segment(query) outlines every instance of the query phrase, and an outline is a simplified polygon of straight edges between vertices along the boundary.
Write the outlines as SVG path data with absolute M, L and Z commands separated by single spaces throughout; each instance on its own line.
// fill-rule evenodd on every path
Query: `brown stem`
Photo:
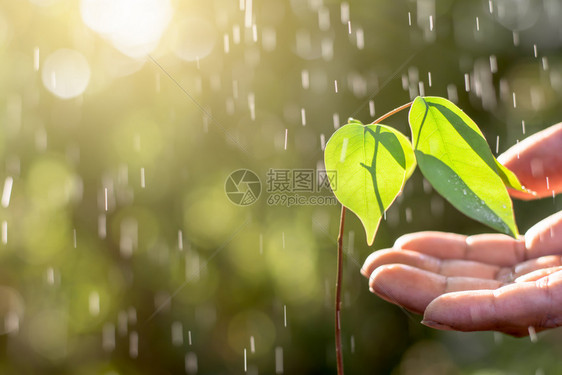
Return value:
M 411 106 L 413 102 L 410 102 L 396 108 L 380 117 L 371 123 L 372 124 L 377 124 L 384 120 L 385 119 L 405 109 Z
M 344 231 L 345 213 L 346 211 L 345 206 L 342 205 L 340 220 L 339 234 L 338 236 L 337 259 L 337 273 L 336 280 L 335 303 L 335 328 L 337 371 L 338 375 L 344 375 L 343 362 L 343 358 L 341 340 L 341 327 L 340 323 L 341 301 L 341 292 L 343 260 L 343 239 Z

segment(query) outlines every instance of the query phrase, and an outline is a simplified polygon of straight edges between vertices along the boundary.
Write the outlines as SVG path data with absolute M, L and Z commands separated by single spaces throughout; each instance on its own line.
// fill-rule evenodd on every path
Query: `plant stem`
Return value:
M 377 124 L 384 120 L 385 119 L 411 106 L 413 102 L 410 102 L 396 108 L 380 117 L 371 123 L 372 124 Z
M 343 260 L 343 238 L 346 207 L 342 205 L 340 219 L 340 223 L 338 239 L 337 256 L 337 271 L 336 280 L 335 303 L 335 337 L 337 368 L 337 375 L 344 375 L 343 362 L 343 357 L 341 341 L 341 327 L 340 323 L 341 301 L 341 292 Z

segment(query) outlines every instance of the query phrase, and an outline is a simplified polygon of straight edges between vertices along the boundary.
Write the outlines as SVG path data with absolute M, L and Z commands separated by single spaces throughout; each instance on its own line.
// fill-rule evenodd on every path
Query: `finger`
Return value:
M 524 248 L 524 242 L 502 234 L 484 234 L 467 237 L 462 235 L 450 233 L 438 232 L 416 232 L 418 233 L 407 234 L 397 239 L 394 245 L 395 249 L 406 249 L 415 251 L 435 257 L 443 259 L 460 259 L 471 260 L 494 265 L 503 266 L 512 266 L 524 260 L 525 249 Z
M 498 161 L 515 173 L 523 185 L 537 194 L 536 196 L 527 193 L 510 190 L 510 194 L 514 197 L 525 199 L 529 199 L 546 197 L 558 192 L 562 191 L 562 154 L 560 151 L 562 148 L 562 122 L 537 133 L 516 144 L 504 153 L 498 157 Z
M 404 307 L 412 311 L 419 313 L 423 312 L 429 303 L 441 294 L 455 291 L 481 289 L 495 289 L 504 284 L 496 280 L 474 278 L 470 277 L 449 277 L 402 264 L 391 264 L 378 267 L 371 275 L 369 283 L 371 292 L 390 302 Z
M 407 250 L 386 249 L 377 251 L 368 256 L 361 270 L 364 276 L 369 277 L 374 270 L 380 266 L 388 264 L 405 264 L 416 268 L 446 276 L 462 276 L 486 279 L 495 279 L 500 270 L 500 266 L 491 265 L 483 263 L 463 260 L 449 259 L 444 260 L 421 253 L 415 251 Z
M 534 271 L 518 277 L 514 280 L 516 283 L 521 282 L 525 282 L 536 281 L 541 278 L 542 278 L 551 274 L 562 270 L 562 266 L 556 266 L 554 267 L 544 268 L 538 269 Z
M 527 231 L 525 235 L 525 245 L 527 249 L 527 258 L 534 258 L 546 255 L 562 253 L 562 211 L 557 213 L 550 216 L 536 224 Z
M 472 331 L 495 330 L 518 336 L 528 335 L 529 327 L 533 327 L 537 331 L 562 325 L 562 270 L 532 282 L 525 282 L 506 285 L 496 290 L 468 291 L 451 293 L 440 296 L 431 302 L 425 311 L 423 324 L 440 329 L 452 329 L 462 331 Z
M 557 255 L 551 255 L 529 260 L 519 264 L 512 268 L 512 279 L 517 279 L 526 275 L 532 272 L 543 269 L 555 267 L 562 266 L 562 260 L 561 256 Z

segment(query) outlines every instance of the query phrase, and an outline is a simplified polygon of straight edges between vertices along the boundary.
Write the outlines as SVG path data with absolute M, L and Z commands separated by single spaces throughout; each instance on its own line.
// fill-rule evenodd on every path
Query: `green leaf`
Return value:
M 468 216 L 506 234 L 517 237 L 518 233 L 513 212 L 512 204 L 501 175 L 511 184 L 516 184 L 513 173 L 506 173 L 507 168 L 500 168 L 479 128 L 466 114 L 450 101 L 436 97 L 417 97 L 410 108 L 409 118 L 416 159 L 423 174 L 436 190 L 454 206 Z
M 386 209 L 390 206 L 402 189 L 406 180 L 411 174 L 415 168 L 416 163 L 411 144 L 405 136 L 393 128 L 380 124 L 363 125 L 355 120 L 336 131 L 327 143 L 325 150 L 325 166 L 327 170 L 335 170 L 337 179 L 329 182 L 336 197 L 342 204 L 357 215 L 365 228 L 368 244 L 372 245 L 380 221 Z
M 524 187 L 523 187 L 518 179 L 514 173 L 506 167 L 504 166 L 495 159 L 498 174 L 502 180 L 506 187 L 508 187 L 519 191 L 523 191 L 532 192 Z

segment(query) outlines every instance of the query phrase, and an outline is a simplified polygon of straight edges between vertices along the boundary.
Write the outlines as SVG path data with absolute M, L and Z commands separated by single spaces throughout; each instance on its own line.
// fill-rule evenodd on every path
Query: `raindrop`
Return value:
M 306 112 L 304 108 L 301 108 L 301 121 L 303 126 L 307 125 L 306 124 Z
M 430 210 L 433 216 L 435 217 L 439 217 L 443 214 L 444 210 L 444 203 L 442 199 L 437 196 L 433 196 L 431 199 L 430 204 Z
M 326 31 L 330 29 L 330 16 L 329 9 L 324 7 L 323 7 L 318 10 L 318 22 L 320 30 L 325 31 Z
M 433 31 L 434 27 L 433 15 L 430 15 L 429 18 L 430 31 Z
M 182 230 L 178 230 L 178 248 L 179 250 L 183 250 L 183 235 Z
M 107 234 L 106 225 L 106 217 L 104 214 L 100 214 L 98 217 L 98 235 L 100 238 L 101 239 L 105 239 Z
M 234 99 L 237 99 L 238 97 L 239 90 L 238 89 L 238 82 L 237 80 L 233 80 L 232 82 L 233 96 Z
M 55 273 L 54 268 L 50 267 L 49 267 L 46 272 L 46 276 L 47 284 L 52 285 L 54 285 L 55 281 Z
M 431 87 L 432 87 L 432 77 L 431 72 L 428 72 L 428 86 Z
M 518 46 L 519 44 L 519 33 L 517 31 L 513 31 L 513 42 L 514 46 Z
M 17 312 L 12 311 L 8 311 L 4 319 L 4 328 L 5 332 L 11 334 L 9 335 L 14 335 L 18 333 L 19 332 L 20 322 L 20 318 Z
M 198 363 L 196 354 L 192 352 L 188 352 L 185 357 L 185 369 L 187 374 L 196 374 L 198 370 Z
M 330 61 L 333 57 L 333 40 L 329 38 L 323 38 L 321 42 L 321 54 L 324 60 L 326 61 Z
M 352 30 L 351 25 L 351 21 L 348 21 L 348 34 L 350 34 L 351 36 Z
M 8 238 L 8 224 L 6 220 L 3 220 L 1 224 L 1 240 L 2 244 L 7 244 Z
M 525 126 L 525 120 L 522 120 L 522 133 L 524 134 L 526 133 Z
M 309 87 L 309 74 L 308 70 L 302 70 L 301 73 L 301 80 L 303 89 L 308 89 Z
M 229 40 L 229 36 L 228 34 L 224 34 L 223 39 L 224 50 L 225 54 L 228 54 L 230 50 Z
M 412 211 L 413 210 L 409 207 L 408 206 L 405 210 L 405 214 L 406 220 L 407 223 L 411 223 L 413 218 Z
M 92 291 L 89 296 L 89 311 L 92 316 L 98 316 L 100 312 L 100 297 L 98 292 L 94 291 Z
M 403 90 L 407 90 L 409 86 L 408 77 L 407 75 L 403 74 L 401 78 L 402 78 L 402 86 Z
M 255 94 L 252 92 L 248 94 L 248 104 L 250 112 L 250 116 L 252 120 L 255 120 L 256 116 L 255 107 Z
M 13 183 L 13 179 L 11 176 L 7 176 L 5 180 L 1 199 L 1 203 L 2 207 L 6 208 L 9 206 L 11 195 Z
M 418 84 L 419 91 L 419 95 L 423 97 L 424 96 L 425 96 L 424 82 L 422 81 L 421 80 Z
M 542 57 L 541 61 L 542 63 L 542 67 L 544 71 L 545 69 L 545 71 L 549 69 L 549 66 L 547 57 Z
M 252 38 L 253 42 L 257 42 L 258 36 L 257 27 L 258 26 L 254 24 L 253 26 L 252 24 Z
M 480 27 L 479 18 L 477 15 L 476 20 L 476 30 L 479 31 L 480 31 Z
M 340 127 L 340 122 L 339 113 L 334 113 L 333 116 L 333 125 L 336 130 Z
M 334 80 L 334 85 L 335 93 L 338 93 L 338 84 L 337 80 Z
M 252 0 L 246 0 L 245 7 L 245 11 L 244 24 L 246 28 L 248 28 L 252 26 Z
M 276 374 L 281 374 L 284 372 L 283 365 L 283 348 L 279 346 L 275 348 L 275 368 Z
M 364 48 L 365 43 L 364 42 L 364 32 L 362 28 L 357 28 L 356 33 L 356 41 L 357 47 L 359 50 L 363 50 Z
M 244 372 L 247 372 L 247 350 L 245 347 L 243 350 L 244 366 Z
M 283 308 L 283 317 L 284 327 L 287 327 L 287 312 L 286 305 L 284 305 Z
M 107 213 L 108 210 L 108 188 L 104 188 L 104 208 Z
M 374 100 L 369 100 L 369 112 L 371 117 L 374 117 L 375 115 L 375 105 Z
M 128 330 L 128 317 L 126 312 L 124 311 L 119 311 L 118 314 L 117 319 L 117 323 L 118 331 L 120 336 L 124 336 L 127 334 Z
M 254 336 L 250 336 L 250 351 L 251 353 L 255 353 L 255 340 Z
M 348 142 L 348 138 L 344 138 L 343 142 L 342 143 L 342 147 L 340 157 L 340 162 L 342 162 L 343 163 L 345 161 L 347 148 Z
M 171 333 L 172 343 L 175 346 L 181 346 L 183 343 L 183 326 L 181 322 L 177 321 L 172 323 L 171 329 Z
M 321 150 L 324 151 L 326 142 L 325 137 L 326 136 L 322 133 L 321 132 L 320 137 Z
M 240 36 L 240 26 L 236 24 L 237 25 L 233 25 L 232 30 L 232 39 L 234 44 L 239 44 L 240 42 L 241 37 Z
M 550 190 L 549 183 L 549 178 L 547 175 L 546 180 L 546 184 L 547 190 Z
M 129 354 L 131 358 L 137 358 L 138 356 L 138 342 L 139 338 L 138 337 L 138 333 L 134 331 L 132 331 L 129 336 Z
M 515 108 L 517 107 L 516 96 L 515 92 L 512 92 L 513 106 Z
M 40 67 L 40 52 L 39 47 L 35 47 L 34 50 L 34 55 L 33 53 L 34 58 L 33 61 L 34 71 L 38 72 Z
M 355 339 L 354 335 L 351 335 L 350 341 L 351 351 L 352 354 L 355 353 Z
M 412 25 L 411 12 L 408 12 L 408 25 L 410 26 Z
M 538 57 L 537 46 L 535 43 L 533 46 L 534 57 L 536 58 Z
M 491 55 L 489 59 L 490 63 L 490 69 L 491 73 L 496 73 L 498 69 L 497 64 L 497 59 L 495 55 Z
M 107 352 L 112 351 L 115 349 L 115 342 L 116 344 L 115 335 L 115 325 L 112 323 L 105 323 L 102 329 L 102 349 Z
M 538 339 L 536 331 L 534 327 L 529 325 L 528 330 L 530 340 L 532 343 L 536 343 Z
M 40 128 L 36 130 L 35 137 L 35 145 L 37 150 L 41 152 L 44 152 L 47 148 L 48 143 L 47 134 L 44 128 Z
M 470 77 L 468 73 L 466 73 L 464 74 L 465 90 L 466 92 L 470 92 Z
M 120 228 L 120 237 L 119 246 L 121 255 L 125 258 L 128 258 L 132 256 L 133 250 L 137 247 L 138 243 L 138 224 L 136 220 L 131 218 L 122 220 Z
M 141 167 L 140 170 L 140 187 L 144 189 L 146 187 L 145 182 L 145 171 L 144 167 Z
M 74 227 L 73 232 L 73 246 L 76 250 L 77 246 L 77 237 L 76 230 Z
M 496 138 L 496 147 L 495 151 L 497 155 L 499 152 L 499 138 L 500 140 L 499 134 Z
M 262 30 L 261 42 L 263 47 L 265 51 L 273 51 L 276 47 L 276 33 L 275 29 L 268 27 L 263 27 Z
M 342 2 L 340 6 L 341 18 L 342 25 L 343 24 L 349 23 L 348 22 L 350 18 L 350 10 L 349 3 L 347 2 Z
M 489 9 L 490 14 L 493 14 L 493 4 L 492 0 L 490 0 L 488 1 Z
M 188 345 L 190 345 L 191 347 L 192 343 L 192 334 L 190 330 L 188 330 Z
M 287 146 L 288 134 L 288 128 L 286 128 L 285 131 L 284 146 L 284 150 L 287 150 Z

